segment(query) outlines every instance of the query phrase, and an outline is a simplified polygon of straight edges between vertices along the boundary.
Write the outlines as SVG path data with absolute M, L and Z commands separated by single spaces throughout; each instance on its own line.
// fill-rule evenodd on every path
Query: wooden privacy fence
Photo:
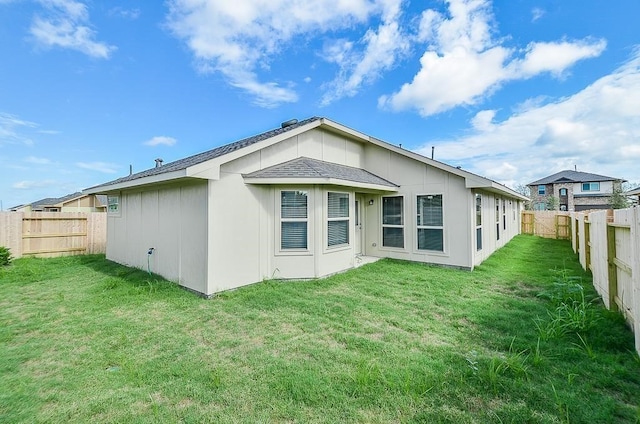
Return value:
M 22 256 L 50 257 L 83 254 L 104 253 L 106 249 L 106 213 L 96 212 L 85 213 L 75 212 L 33 212 L 29 213 L 13 212 L 0 212 L 0 246 L 9 247 L 13 257 L 18 258 Z
M 534 235 L 546 238 L 563 239 L 569 239 L 571 236 L 571 217 L 569 212 L 549 211 L 524 211 L 522 214 L 522 224 L 521 233 Z
M 593 284 L 608 309 L 621 312 L 634 331 L 636 349 L 640 354 L 640 207 L 608 211 L 600 211 L 588 213 L 572 213 L 572 243 L 574 251 L 578 253 L 583 268 L 591 271 L 593 276 Z

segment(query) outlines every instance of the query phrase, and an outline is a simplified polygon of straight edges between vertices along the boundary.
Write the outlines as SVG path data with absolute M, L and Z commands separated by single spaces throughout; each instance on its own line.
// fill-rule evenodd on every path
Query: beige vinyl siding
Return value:
M 202 293 L 206 292 L 206 271 L 207 267 L 206 254 L 207 250 L 206 237 L 207 183 L 199 183 L 180 186 L 170 186 L 142 191 L 124 191 L 119 193 L 121 212 L 120 216 L 109 216 L 107 230 L 107 259 L 147 270 L 147 258 L 152 272 L 159 274 L 184 286 Z M 152 255 L 148 258 L 148 250 L 151 246 L 155 249 Z
M 367 218 L 365 223 L 366 239 L 364 250 L 366 255 L 381 257 L 386 257 L 469 268 L 473 266 L 471 247 L 470 228 L 472 224 L 469 214 L 470 204 L 468 199 L 470 190 L 466 188 L 463 178 L 377 146 L 368 146 L 365 152 L 365 168 L 375 174 L 401 185 L 398 192 L 388 196 L 404 196 L 404 248 L 384 248 L 382 237 L 382 196 L 373 194 L 366 197 L 374 200 L 374 205 L 370 206 L 366 203 Z M 443 198 L 443 240 L 444 252 L 417 250 L 417 219 L 416 215 L 417 197 L 426 193 L 442 194 Z

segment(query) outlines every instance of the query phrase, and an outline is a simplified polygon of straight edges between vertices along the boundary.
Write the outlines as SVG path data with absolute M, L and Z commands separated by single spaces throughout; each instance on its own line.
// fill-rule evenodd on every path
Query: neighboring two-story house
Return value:
M 596 209 L 607 209 L 611 207 L 611 198 L 614 190 L 621 190 L 621 185 L 625 180 L 618 178 L 583 172 L 568 170 L 564 170 L 528 184 L 530 191 L 531 207 L 535 210 L 543 210 L 552 209 L 566 211 L 580 211 Z

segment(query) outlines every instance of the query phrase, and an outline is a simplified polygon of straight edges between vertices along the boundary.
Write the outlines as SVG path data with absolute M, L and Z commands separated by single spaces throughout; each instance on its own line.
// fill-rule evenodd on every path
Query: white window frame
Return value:
M 496 206 L 496 217 L 495 215 L 496 221 L 496 241 L 500 241 L 500 200 L 502 200 L 498 197 L 495 198 Z
M 538 190 L 538 195 L 546 195 L 546 186 L 544 185 L 538 185 L 537 192 Z
M 417 194 L 415 197 L 415 218 L 416 228 L 415 233 L 416 237 L 414 249 L 418 253 L 443 254 L 446 252 L 445 233 L 444 229 L 445 227 L 445 196 L 441 193 L 429 193 L 425 194 Z M 419 222 L 419 197 L 440 196 L 441 200 L 442 225 L 421 225 Z M 441 230 L 442 236 L 442 250 L 423 249 L 419 248 L 419 238 L 418 234 L 420 229 L 433 230 Z
M 507 227 L 507 220 L 506 203 L 506 199 L 503 198 L 502 201 L 502 208 L 503 226 L 503 231 L 505 231 L 506 233 Z
M 380 235 L 381 245 L 381 249 L 392 250 L 406 250 L 406 241 L 405 222 L 405 206 L 406 204 L 404 195 L 397 195 L 393 196 L 383 196 L 380 203 L 381 231 Z M 402 200 L 401 215 L 401 224 L 384 224 L 384 199 L 388 198 L 399 198 Z M 384 246 L 384 228 L 398 228 L 402 229 L 402 247 L 392 246 Z
M 351 243 L 351 196 L 349 192 L 333 191 L 327 191 L 325 197 L 327 202 L 326 211 L 326 220 L 325 233 L 326 237 L 325 244 L 326 249 L 331 250 L 349 247 Z M 330 217 L 329 206 L 329 197 L 331 193 L 341 195 L 347 195 L 347 215 L 338 217 Z M 329 245 L 329 228 L 330 222 L 344 222 L 347 221 L 347 238 L 346 242 L 332 245 Z
M 581 188 L 582 186 L 582 192 L 600 192 L 600 183 L 598 182 L 585 182 L 587 183 L 582 183 Z M 585 186 L 587 186 L 587 188 L 585 191 Z M 598 187 L 596 188 L 593 187 Z
M 107 195 L 107 211 L 109 216 L 121 216 L 121 197 L 119 193 L 115 195 Z
M 483 247 L 483 239 L 482 214 L 483 210 L 482 201 L 482 194 L 478 193 L 475 193 L 474 202 L 475 200 L 475 213 L 476 245 L 476 252 L 482 251 Z M 481 208 L 478 211 L 478 206 Z M 478 204 L 478 199 L 480 201 Z
M 276 243 L 276 251 L 278 255 L 312 255 L 312 248 L 311 250 L 312 241 L 311 237 L 312 231 L 312 220 L 311 216 L 312 206 L 312 190 L 307 187 L 297 187 L 293 188 L 284 188 L 275 190 L 275 198 L 276 212 L 275 216 L 277 224 L 276 227 L 277 230 L 275 239 Z M 307 226 L 307 235 L 306 248 L 282 248 L 282 222 L 306 222 Z M 304 192 L 307 196 L 307 211 L 306 218 L 282 218 L 282 192 Z

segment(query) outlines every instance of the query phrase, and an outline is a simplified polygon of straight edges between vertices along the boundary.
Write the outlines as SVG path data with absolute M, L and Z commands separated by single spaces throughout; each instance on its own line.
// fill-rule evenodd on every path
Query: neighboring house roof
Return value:
M 528 184 L 529 185 L 539 185 L 568 182 L 569 183 L 591 182 L 610 181 L 623 181 L 622 179 L 618 178 L 583 172 L 568 170 L 564 170 Z
M 273 183 L 281 180 L 285 180 L 289 181 L 294 179 L 306 181 L 309 183 L 340 183 L 342 180 L 350 185 L 357 183 L 364 185 L 379 186 L 395 191 L 399 186 L 368 171 L 358 168 L 331 163 L 305 157 L 300 157 L 295 159 L 248 174 L 243 175 L 245 181 L 256 183 Z
M 77 192 L 57 198 L 46 198 L 33 202 L 29 204 L 22 205 L 11 208 L 12 211 L 20 209 L 25 207 L 30 206 L 32 210 L 39 210 L 43 209 L 47 207 L 62 207 L 64 203 L 79 198 L 83 197 L 88 195 L 81 192 Z M 106 196 L 98 195 L 97 197 L 102 206 L 106 206 Z M 104 197 L 104 201 L 100 199 Z
M 198 154 L 127 176 L 96 186 L 85 189 L 84 193 L 91 194 L 106 193 L 137 186 L 164 182 L 184 178 L 196 178 L 215 179 L 219 178 L 220 165 L 315 128 L 322 127 L 330 131 L 345 135 L 364 143 L 368 142 L 394 152 L 401 155 L 406 156 L 464 178 L 466 187 L 472 189 L 477 188 L 499 193 L 506 193 L 522 200 L 527 200 L 526 197 L 499 183 L 461 169 L 426 157 L 394 145 L 381 141 L 323 117 L 313 117 L 250 137 Z M 374 188 L 392 187 L 384 184 L 377 184 Z M 255 177 L 251 183 L 259 183 Z M 278 168 L 281 173 L 286 168 Z M 333 168 L 333 172 L 338 172 L 337 168 Z M 319 167 L 317 163 L 313 166 Z
M 47 207 L 55 207 L 60 206 L 64 203 L 79 197 L 86 196 L 81 192 L 77 192 L 72 194 L 71 194 L 58 198 L 46 198 L 32 203 L 31 205 L 32 209 L 42 208 Z
M 105 207 L 107 207 L 108 203 L 108 199 L 107 195 L 96 195 L 96 199 L 100 206 Z
M 624 195 L 629 196 L 640 195 L 640 187 L 636 187 L 638 188 L 632 189 L 624 193 Z

